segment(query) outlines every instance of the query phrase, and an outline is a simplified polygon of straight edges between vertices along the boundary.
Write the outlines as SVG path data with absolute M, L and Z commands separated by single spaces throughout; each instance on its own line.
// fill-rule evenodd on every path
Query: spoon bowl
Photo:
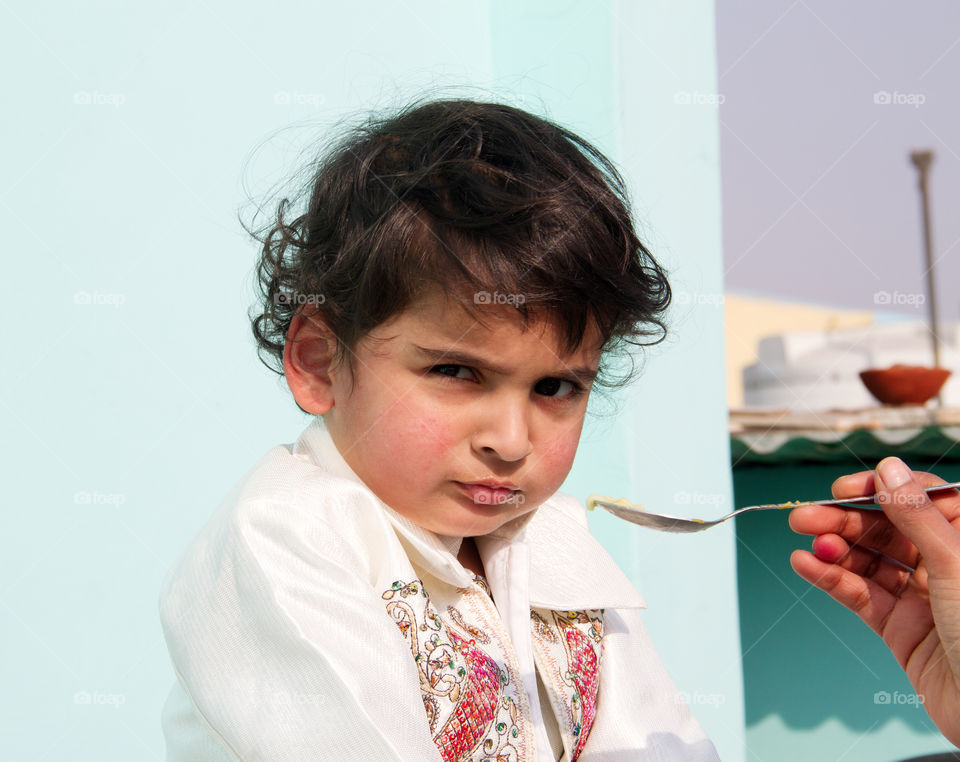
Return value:
M 808 505 L 838 506 L 860 508 L 879 508 L 876 495 L 840 500 L 833 499 L 817 501 L 808 501 L 777 503 L 758 505 L 741 508 L 714 520 L 707 520 L 679 517 L 651 512 L 622 498 L 618 500 L 603 496 L 591 495 L 585 502 L 589 511 L 598 506 L 618 517 L 638 525 L 657 530 L 674 533 L 690 533 L 699 532 L 720 524 L 735 516 L 749 512 L 764 510 L 783 510 Z M 960 488 L 960 481 L 924 488 L 927 493 Z

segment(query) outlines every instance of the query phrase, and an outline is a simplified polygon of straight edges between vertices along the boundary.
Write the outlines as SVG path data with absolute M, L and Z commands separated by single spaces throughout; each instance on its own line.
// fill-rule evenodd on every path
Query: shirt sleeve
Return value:
M 431 738 L 412 656 L 395 624 L 387 616 L 379 593 L 358 572 L 363 563 L 352 564 L 333 528 L 311 515 L 308 534 L 290 529 L 305 522 L 290 521 L 291 505 L 261 504 L 243 515 L 209 528 L 194 542 L 165 580 L 160 601 L 161 623 L 178 680 L 197 722 L 184 722 L 186 700 L 180 697 L 181 710 L 165 726 L 169 762 L 198 759 L 178 731 L 209 736 L 198 739 L 194 748 L 223 747 L 223 759 L 287 761 L 317 760 L 440 761 L 440 755 Z
M 617 609 L 604 612 L 604 642 L 597 716 L 580 762 L 640 762 L 648 760 L 660 762 L 720 762 L 716 749 L 690 711 L 656 652 L 637 609 Z

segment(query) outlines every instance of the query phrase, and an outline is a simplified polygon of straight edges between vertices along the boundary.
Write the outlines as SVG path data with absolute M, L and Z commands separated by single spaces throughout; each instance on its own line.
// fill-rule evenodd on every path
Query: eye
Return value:
M 542 396 L 560 398 L 568 398 L 577 396 L 583 391 L 581 387 L 573 382 L 558 378 L 546 378 L 539 381 L 534 387 L 534 391 Z
M 469 367 L 461 365 L 451 364 L 444 364 L 431 367 L 429 372 L 433 374 L 441 375 L 453 378 L 459 378 L 469 380 L 475 380 L 475 375 Z

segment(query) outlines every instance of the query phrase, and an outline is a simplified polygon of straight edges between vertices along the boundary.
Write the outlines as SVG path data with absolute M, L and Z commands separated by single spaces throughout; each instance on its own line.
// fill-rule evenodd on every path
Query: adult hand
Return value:
M 922 489 L 945 481 L 931 474 L 910 471 L 898 457 L 882 460 L 875 472 L 867 471 L 838 478 L 831 488 L 836 499 L 876 494 L 883 510 L 860 510 L 823 506 L 794 508 L 788 520 L 793 531 L 814 536 L 813 553 L 797 549 L 791 556 L 791 566 L 802 577 L 854 612 L 883 639 L 905 672 L 933 722 L 948 739 L 960 748 L 960 497 L 955 489 L 928 496 Z

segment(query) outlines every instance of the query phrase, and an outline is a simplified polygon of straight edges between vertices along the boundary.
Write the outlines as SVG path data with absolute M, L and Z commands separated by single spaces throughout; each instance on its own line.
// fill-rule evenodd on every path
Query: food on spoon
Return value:
M 597 504 L 601 502 L 632 508 L 639 510 L 644 510 L 643 506 L 629 501 L 625 498 L 614 499 L 609 497 L 597 495 L 590 495 L 585 503 L 588 510 L 594 510 Z
M 777 506 L 778 509 L 787 509 L 795 507 L 806 504 L 808 504 L 803 501 L 787 501 L 782 503 Z

